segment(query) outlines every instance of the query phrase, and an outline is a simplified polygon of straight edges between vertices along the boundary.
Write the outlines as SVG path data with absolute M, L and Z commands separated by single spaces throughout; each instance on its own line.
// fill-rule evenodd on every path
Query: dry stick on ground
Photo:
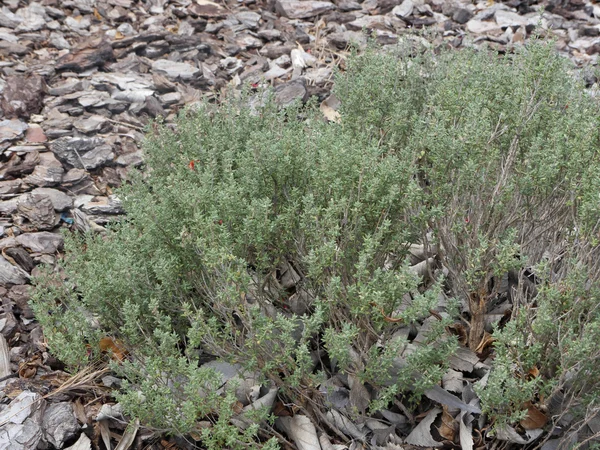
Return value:
M 89 388 L 91 382 L 110 371 L 107 367 L 90 372 L 88 371 L 94 367 L 87 367 L 70 378 L 62 384 L 55 390 L 41 397 L 34 402 L 25 406 L 13 415 L 2 422 L 0 422 L 0 428 L 10 422 L 11 418 L 28 408 L 34 403 L 50 398 L 59 394 L 63 394 L 66 392 L 85 387 Z M 92 384 L 92 388 L 97 386 Z

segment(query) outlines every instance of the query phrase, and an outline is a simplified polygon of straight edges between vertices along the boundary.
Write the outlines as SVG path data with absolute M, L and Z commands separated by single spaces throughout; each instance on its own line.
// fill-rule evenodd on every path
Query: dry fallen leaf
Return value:
M 135 438 L 140 426 L 139 419 L 135 419 L 134 421 L 129 423 L 120 441 L 115 450 L 128 450 L 134 442 Z
M 340 123 L 341 121 L 341 116 L 339 112 L 334 109 L 326 103 L 326 99 L 320 105 L 320 109 L 326 119 L 330 122 Z
M 274 405 L 273 410 L 273 414 L 278 417 L 291 416 L 294 414 L 291 411 L 282 401 L 278 400 Z
M 20 378 L 33 378 L 37 372 L 37 368 L 42 365 L 42 358 L 40 354 L 36 354 L 28 361 L 22 362 L 19 366 L 18 374 Z
M 451 324 L 448 328 L 451 333 L 457 336 L 459 343 L 463 345 L 466 345 L 468 338 L 468 334 L 464 325 L 460 323 Z
M 537 408 L 528 401 L 524 406 L 527 410 L 527 414 L 525 418 L 521 420 L 520 424 L 524 429 L 529 430 L 539 429 L 544 427 L 548 420 L 548 417 Z
M 450 442 L 454 442 L 456 436 L 457 426 L 458 425 L 453 416 L 448 412 L 448 408 L 444 406 L 442 412 L 442 423 L 438 429 L 438 431 L 443 438 Z
M 315 426 L 307 416 L 301 415 L 297 415 L 293 417 L 281 417 L 276 420 L 285 431 L 286 433 L 294 442 L 299 450 L 321 450 L 321 446 L 317 434 Z
M 495 430 L 495 435 L 498 439 L 507 441 L 513 443 L 522 445 L 526 445 L 531 443 L 538 439 L 543 433 L 543 429 L 527 430 L 525 431 L 524 436 L 520 435 L 513 427 L 506 425 L 499 427 Z
M 66 450 L 91 450 L 92 446 L 92 442 L 91 441 L 85 433 L 82 433 L 77 441 L 70 447 Z
M 122 362 L 127 355 L 127 350 L 126 350 L 123 342 L 117 339 L 110 337 L 105 337 L 99 340 L 99 347 L 102 352 L 110 352 L 111 356 L 114 360 Z
M 418 276 L 422 278 L 428 276 L 431 266 L 435 263 L 435 258 L 430 257 L 410 267 L 409 269 Z
M 413 430 L 406 438 L 405 441 L 408 444 L 424 447 L 440 447 L 444 444 L 435 440 L 431 433 L 431 426 L 439 414 L 443 411 L 438 408 L 433 408 L 427 415 Z
M 528 375 L 528 379 L 530 380 L 536 378 L 540 376 L 540 370 L 537 368 L 539 367 L 534 366 L 533 368 L 529 370 Z
M 463 389 L 464 377 L 462 372 L 451 369 L 447 369 L 449 370 L 444 375 L 442 379 L 442 385 L 443 389 L 457 393 L 462 393 Z
M 461 449 L 466 450 L 472 450 L 474 446 L 474 442 L 472 434 L 473 430 L 473 426 L 472 423 L 474 419 L 472 415 L 462 410 L 459 416 L 459 438 Z
M 349 398 L 351 406 L 355 408 L 362 414 L 364 414 L 368 407 L 371 401 L 371 397 L 367 389 L 363 384 L 358 378 L 357 376 L 351 374 L 348 377 L 350 389 L 350 394 Z

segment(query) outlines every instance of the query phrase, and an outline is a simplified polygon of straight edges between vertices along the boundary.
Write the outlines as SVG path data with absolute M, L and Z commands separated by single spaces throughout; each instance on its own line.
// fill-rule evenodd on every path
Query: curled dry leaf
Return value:
M 348 450 L 348 446 L 339 444 L 332 444 L 326 434 L 321 434 L 319 437 L 319 442 L 321 446 L 321 450 Z
M 442 412 L 442 422 L 439 428 L 438 427 L 438 431 L 443 438 L 450 442 L 454 442 L 456 435 L 458 425 L 456 421 L 452 415 L 448 412 L 448 408 L 444 405 Z
M 96 425 L 99 430 L 100 435 L 105 446 L 108 450 L 112 450 L 111 439 L 109 427 L 107 422 L 103 420 L 99 421 Z
M 430 257 L 410 267 L 410 270 L 418 276 L 422 278 L 426 277 L 429 273 L 429 269 L 433 264 L 436 258 Z
M 32 378 L 36 375 L 38 367 L 42 366 L 42 358 L 40 354 L 35 354 L 29 361 L 25 361 L 20 364 L 18 372 L 20 378 Z
M 246 406 L 242 408 L 238 415 L 230 420 L 238 427 L 244 430 L 254 423 L 254 421 L 246 416 L 249 411 L 257 410 L 263 408 L 265 408 L 271 411 L 274 403 L 277 396 L 278 388 L 272 388 L 263 396 Z M 240 405 L 242 404 L 238 402 Z
M 528 375 L 528 379 L 531 379 L 539 377 L 540 373 L 540 371 L 538 367 L 534 366 L 533 368 L 529 370 Z
M 407 437 L 404 441 L 409 444 L 424 447 L 440 447 L 444 444 L 434 439 L 431 433 L 431 426 L 441 412 L 443 411 L 438 408 L 433 408 L 427 415 Z
M 286 433 L 294 442 L 298 448 L 298 450 L 321 450 L 321 446 L 317 434 L 316 429 L 314 425 L 307 416 L 301 415 L 297 415 L 293 417 L 280 417 L 277 421 Z
M 464 377 L 462 372 L 453 370 L 454 369 L 449 369 L 444 375 L 442 379 L 442 385 L 445 390 L 454 392 L 459 393 L 463 393 L 463 381 Z
M 85 433 L 81 433 L 81 434 L 78 440 L 71 446 L 66 448 L 65 450 L 91 450 L 92 446 L 91 445 L 91 441 Z
M 461 411 L 459 418 L 459 438 L 461 449 L 466 450 L 473 450 L 474 442 L 472 434 L 472 423 L 474 419 L 472 415 L 465 411 Z
M 495 340 L 492 336 L 491 334 L 486 331 L 481 341 L 475 350 L 476 352 L 480 354 L 484 352 L 487 348 L 491 347 L 491 346 Z

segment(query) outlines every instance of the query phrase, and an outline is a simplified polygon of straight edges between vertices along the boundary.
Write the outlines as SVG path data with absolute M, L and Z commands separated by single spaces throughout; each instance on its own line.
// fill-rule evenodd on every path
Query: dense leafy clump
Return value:
M 598 105 L 568 73 L 568 63 L 553 53 L 552 47 L 536 44 L 506 57 L 468 50 L 437 55 L 424 49 L 402 48 L 388 54 L 372 49 L 349 60 L 346 73 L 337 76 L 335 92 L 342 104 L 340 123 L 326 123 L 313 103 L 280 109 L 267 92 L 226 97 L 217 105 L 205 103 L 181 113 L 174 128 L 157 123 L 149 130 L 145 145 L 146 167 L 118 192 L 128 216 L 104 235 L 69 236 L 61 270 L 48 271 L 38 285 L 34 306 L 52 350 L 73 368 L 86 362 L 99 339 L 109 334 L 129 351 L 126 360 L 113 366 L 128 381 L 118 400 L 147 425 L 179 433 L 198 432 L 197 423 L 208 418 L 212 425 L 201 429 L 200 438 L 208 448 L 244 448 L 245 443 L 273 447 L 270 411 L 259 411 L 253 426 L 240 426 L 235 387 L 222 390 L 220 374 L 202 363 L 213 358 L 239 365 L 266 389 L 277 389 L 278 398 L 323 426 L 328 405 L 323 386 L 340 372 L 367 397 L 366 403 L 357 400 L 344 412 L 350 417 L 375 413 L 409 392 L 413 401 L 442 378 L 451 355 L 460 344 L 481 352 L 486 338 L 485 319 L 491 303 L 499 299 L 502 280 L 512 273 L 512 289 L 504 290 L 512 307 L 512 322 L 494 332 L 497 356 L 487 383 L 478 389 L 484 411 L 499 424 L 521 419 L 526 402 L 544 402 L 549 393 L 572 388 L 584 418 L 600 380 L 597 368 L 577 362 L 596 355 L 598 270 L 596 259 L 599 175 Z

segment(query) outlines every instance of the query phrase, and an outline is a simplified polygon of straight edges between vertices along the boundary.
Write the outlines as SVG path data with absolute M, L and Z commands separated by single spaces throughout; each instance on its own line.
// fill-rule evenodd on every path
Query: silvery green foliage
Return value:
M 81 364 L 102 335 L 117 336 L 131 352 L 129 360 L 115 368 L 129 381 L 120 398 L 128 410 L 150 425 L 176 433 L 192 432 L 197 421 L 208 416 L 217 423 L 202 432 L 204 445 L 214 448 L 242 448 L 258 439 L 256 426 L 238 433 L 230 423 L 234 402 L 232 391 L 217 392 L 217 374 L 199 367 L 199 353 L 211 354 L 259 374 L 263 383 L 277 386 L 284 401 L 294 403 L 317 422 L 322 401 L 306 402 L 318 395 L 320 383 L 339 370 L 370 386 L 375 394 L 371 409 L 381 408 L 408 388 L 417 394 L 439 381 L 458 342 L 445 328 L 459 314 L 451 307 L 433 327 L 424 344 L 408 357 L 406 370 L 389 379 L 393 363 L 407 343 L 391 339 L 398 326 L 421 323 L 437 305 L 442 291 L 466 304 L 474 292 L 487 294 L 493 281 L 509 271 L 541 262 L 544 254 L 571 239 L 586 241 L 598 231 L 598 107 L 568 75 L 567 62 L 555 55 L 551 47 L 535 43 L 526 49 L 503 57 L 487 52 L 463 51 L 436 55 L 423 49 L 405 48 L 386 55 L 373 49 L 348 61 L 346 73 L 338 76 L 335 91 L 342 104 L 340 123 L 326 123 L 313 103 L 281 110 L 269 99 L 261 107 L 251 93 L 181 112 L 174 128 L 158 123 L 149 128 L 145 145 L 146 167 L 119 191 L 128 215 L 106 235 L 70 236 L 63 265 L 68 282 L 60 287 L 45 288 L 58 272 L 39 284 L 34 307 L 53 351 L 71 365 Z M 489 405 L 518 381 L 512 367 L 514 351 L 542 345 L 531 339 L 506 339 L 514 324 L 499 333 L 499 366 L 482 398 Z M 448 268 L 448 277 L 424 281 L 408 269 L 408 243 L 425 242 L 439 265 Z M 498 413 L 515 420 L 523 399 L 515 397 Z M 539 383 L 529 383 L 526 396 L 539 395 Z M 293 269 L 294 281 L 286 285 L 282 274 Z M 98 322 L 81 320 L 81 310 Z M 549 318 L 555 310 L 539 305 Z M 553 298 L 545 292 L 538 301 Z M 537 327 L 549 326 L 538 318 Z

